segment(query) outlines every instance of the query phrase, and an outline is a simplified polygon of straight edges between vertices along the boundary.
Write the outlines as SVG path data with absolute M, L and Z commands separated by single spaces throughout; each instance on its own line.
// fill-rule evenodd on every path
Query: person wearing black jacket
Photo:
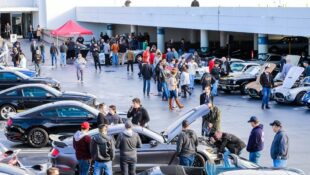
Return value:
M 102 125 L 100 124 L 108 123 L 107 118 L 106 120 L 106 115 L 107 115 L 105 111 L 105 105 L 106 104 L 103 103 L 99 104 L 99 108 L 98 106 L 99 112 L 97 118 L 97 126 Z
M 14 64 L 14 67 L 18 67 L 19 61 L 19 56 L 20 54 L 17 48 L 15 47 L 14 46 L 13 51 L 11 55 L 13 64 Z
M 252 162 L 257 164 L 258 162 L 258 160 L 261 155 L 261 151 L 263 150 L 264 146 L 264 136 L 263 125 L 258 121 L 257 117 L 253 116 L 252 116 L 248 122 L 249 123 L 250 123 L 253 128 L 250 135 L 247 146 L 246 150 L 249 152 L 249 160 Z
M 139 98 L 134 98 L 132 101 L 133 104 L 129 110 L 127 114 L 127 118 L 132 118 L 132 123 L 136 125 L 139 125 L 143 127 L 147 127 L 148 123 L 150 120 L 147 110 L 144 108 L 142 106 Z
M 92 55 L 93 55 L 94 63 L 96 71 L 97 71 L 97 67 L 98 65 L 99 69 L 101 73 L 101 66 L 99 61 L 99 57 L 100 49 L 98 45 L 97 44 L 96 42 L 93 46 Z
M 264 73 L 261 74 L 260 79 L 260 83 L 262 86 L 263 87 L 262 92 L 263 96 L 262 100 L 262 104 L 261 108 L 264 109 L 266 106 L 266 109 L 270 109 L 269 105 L 269 101 L 270 97 L 271 89 L 274 85 L 273 78 L 271 74 L 271 72 L 269 68 L 269 66 L 268 64 L 265 68 L 265 69 Z
M 152 67 L 149 63 L 150 62 L 147 62 L 142 65 L 141 73 L 143 78 L 143 94 L 145 95 L 146 90 L 147 92 L 147 96 L 149 96 L 151 83 L 151 79 L 153 74 Z
M 217 96 L 218 95 L 217 88 L 218 90 L 218 85 L 220 77 L 220 72 L 219 63 L 217 62 L 215 62 L 215 64 L 211 71 L 211 75 L 212 79 L 211 81 L 212 85 L 212 94 L 213 96 Z
M 204 91 L 200 96 L 200 105 L 212 103 L 210 104 L 213 104 L 213 97 L 211 93 L 211 88 L 210 86 L 206 86 L 204 89 Z
M 228 158 L 231 153 L 233 154 L 240 155 L 242 151 L 246 146 L 246 144 L 239 138 L 234 135 L 229 133 L 225 133 L 220 131 L 216 131 L 213 137 L 212 139 L 211 137 L 211 142 L 214 142 L 214 145 L 218 148 L 218 152 L 221 153 L 223 153 L 224 166 L 228 168 L 229 166 L 230 168 L 230 163 L 228 159 Z
M 106 124 L 102 124 L 98 126 L 99 132 L 99 134 L 93 137 L 90 144 L 90 151 L 92 159 L 95 163 L 94 164 L 94 175 L 99 175 L 103 174 L 101 172 L 103 171 L 105 175 L 112 175 L 112 160 L 114 159 L 115 151 L 115 147 L 113 139 L 111 138 L 107 135 L 108 131 L 108 125 Z

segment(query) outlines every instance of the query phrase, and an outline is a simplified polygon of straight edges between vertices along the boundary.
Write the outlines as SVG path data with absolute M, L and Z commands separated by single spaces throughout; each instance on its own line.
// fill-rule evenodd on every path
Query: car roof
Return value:
M 9 164 L 0 163 L 0 174 L 2 173 L 12 175 L 34 175 L 34 173 L 32 173 L 21 168 L 13 166 L 7 165 Z
M 10 88 L 0 91 L 0 94 L 5 93 L 12 90 L 21 88 L 30 87 L 40 87 L 45 89 L 49 89 L 51 87 L 49 86 L 44 84 L 40 84 L 36 83 L 34 84 L 25 84 L 14 86 Z
M 4 73 L 7 72 L 15 74 L 24 78 L 28 78 L 28 76 L 16 70 L 10 70 L 4 69 L 6 70 L 0 70 L 0 73 Z

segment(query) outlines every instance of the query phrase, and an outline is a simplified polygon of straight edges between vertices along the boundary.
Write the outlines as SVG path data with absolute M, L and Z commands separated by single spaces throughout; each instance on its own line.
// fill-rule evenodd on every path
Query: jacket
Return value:
M 196 153 L 197 152 L 198 140 L 197 136 L 193 130 L 191 130 L 187 129 L 189 130 L 184 130 L 178 135 L 177 148 L 177 154 L 178 156 L 182 156 L 187 157 L 192 155 Z
M 287 160 L 288 156 L 289 144 L 289 139 L 286 133 L 282 130 L 281 130 L 277 132 L 272 143 L 270 152 L 272 160 L 278 159 L 283 160 Z
M 252 129 L 248 142 L 246 150 L 249 152 L 253 152 L 262 151 L 264 147 L 264 136 L 263 125 L 261 124 L 256 127 Z
M 67 53 L 68 49 L 68 47 L 64 44 L 60 46 L 60 53 Z
M 200 105 L 211 103 L 213 104 L 213 97 L 211 93 L 210 93 L 209 97 L 205 92 L 201 94 L 200 97 Z
M 153 74 L 151 65 L 149 64 L 144 64 L 143 63 L 141 72 L 144 79 L 149 80 L 152 78 L 152 74 Z
M 87 160 L 91 159 L 90 149 L 91 137 L 88 135 L 80 131 L 78 131 L 74 134 L 73 143 L 73 147 L 74 147 L 77 160 Z
M 260 83 L 262 86 L 263 87 L 272 88 L 274 85 L 273 78 L 271 74 L 270 73 L 266 74 L 265 72 L 261 74 L 260 79 Z
M 101 162 L 108 162 L 113 160 L 114 159 L 115 151 L 115 146 L 113 140 L 107 136 L 102 134 L 97 134 L 99 135 L 94 136 L 91 141 L 90 148 L 91 156 L 94 161 Z
M 123 158 L 130 158 L 136 160 L 137 160 L 137 148 L 141 148 L 142 143 L 140 138 L 138 134 L 131 130 L 125 130 L 123 133 L 119 134 L 119 135 L 116 142 L 116 148 L 118 148 L 120 152 L 120 157 Z
M 108 122 L 109 125 L 114 124 L 119 124 L 123 123 L 121 117 L 117 114 L 113 115 L 109 113 L 105 116 L 105 118 Z
M 211 133 L 211 135 L 215 133 L 216 131 L 221 129 L 221 111 L 215 106 L 214 106 L 207 115 L 203 116 L 202 127 L 203 130 L 207 128 L 208 128 L 208 124 L 211 123 L 213 124 L 213 127 L 211 129 L 210 135 Z
M 187 72 L 183 71 L 181 75 L 180 81 L 180 85 L 182 86 L 185 85 L 189 85 L 190 83 L 190 74 Z
M 215 144 L 217 147 L 219 152 L 224 153 L 226 148 L 233 154 L 239 155 L 241 150 L 246 147 L 245 143 L 240 139 L 234 135 L 232 134 L 227 133 L 223 133 L 222 139 L 216 142 Z
M 50 48 L 50 54 L 57 54 L 58 56 L 58 51 L 57 47 L 52 45 Z
M 99 113 L 97 117 L 97 126 L 99 126 L 99 125 L 108 123 L 108 121 L 105 116 L 106 115 L 100 112 Z
M 144 109 L 141 105 L 141 107 L 136 109 L 137 108 L 130 108 L 127 114 L 127 118 L 132 118 L 132 123 L 136 125 L 145 126 L 145 124 L 149 122 L 150 120 L 148 113 L 145 108 Z
M 213 69 L 211 71 L 212 79 L 213 81 L 218 80 L 220 79 L 220 75 L 219 68 L 215 67 L 213 67 Z

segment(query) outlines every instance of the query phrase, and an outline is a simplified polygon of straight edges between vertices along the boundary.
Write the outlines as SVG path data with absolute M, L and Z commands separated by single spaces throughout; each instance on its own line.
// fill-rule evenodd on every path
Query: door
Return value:
M 58 128 L 61 132 L 68 133 L 74 133 L 81 128 L 80 127 L 80 126 L 82 122 L 89 121 L 92 127 L 94 122 L 95 116 L 89 112 L 82 108 L 74 106 L 64 106 L 62 107 L 58 107 L 57 110 L 58 115 L 57 124 Z
M 22 83 L 22 78 L 18 76 L 13 73 L 9 72 L 1 72 L 0 75 L 0 90 L 6 89 L 17 85 Z
M 17 108 L 17 112 L 22 112 L 20 111 L 24 110 L 23 100 L 22 99 L 22 95 L 20 89 L 16 89 L 9 91 L 3 94 L 1 97 L 2 99 L 0 100 L 4 102 L 1 104 L 5 103 L 12 104 L 16 104 Z
M 49 103 L 54 101 L 55 97 L 55 95 L 44 89 L 39 87 L 28 87 L 22 89 L 23 98 L 23 102 L 26 109 L 32 108 L 43 104 Z
M 17 34 L 19 36 L 23 35 L 22 34 L 22 14 L 20 13 L 13 13 L 12 16 L 12 32 L 13 34 Z
M 49 134 L 56 134 L 60 132 L 59 127 L 57 127 L 57 124 L 58 114 L 55 108 L 47 108 L 49 109 L 45 109 L 39 112 L 38 114 L 40 118 L 44 118 L 45 120 L 44 124 L 43 125 L 48 128 L 49 128 Z
M 11 16 L 10 18 L 10 13 L 1 13 L 0 18 L 0 34 L 3 38 L 7 38 L 8 37 L 5 32 L 5 26 L 8 22 L 11 26 L 11 20 L 10 22 Z

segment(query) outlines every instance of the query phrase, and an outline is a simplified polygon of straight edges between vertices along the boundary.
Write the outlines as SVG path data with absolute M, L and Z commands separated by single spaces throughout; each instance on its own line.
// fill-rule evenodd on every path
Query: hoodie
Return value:
M 108 162 L 113 160 L 114 159 L 115 151 L 115 146 L 113 141 L 114 140 L 103 134 L 99 134 L 95 136 L 94 136 L 91 141 L 90 150 L 92 159 L 98 162 Z
M 79 160 L 87 160 L 91 159 L 90 148 L 91 137 L 86 133 L 79 131 L 78 131 L 74 134 L 73 145 L 73 146 L 75 150 L 76 154 L 76 158 Z
M 141 148 L 142 143 L 140 138 L 138 134 L 135 132 L 131 130 L 126 130 L 118 136 L 116 143 L 116 148 L 118 148 L 120 152 L 120 157 L 123 159 L 130 159 L 136 161 L 137 159 L 137 148 Z
M 250 136 L 248 141 L 247 148 L 246 148 L 248 152 L 253 152 L 262 151 L 264 147 L 264 136 L 263 125 L 261 124 L 252 129 Z
M 199 142 L 197 136 L 193 130 L 186 129 L 188 130 L 184 130 L 179 134 L 177 144 L 177 155 L 180 156 L 188 157 L 196 153 L 197 147 Z

